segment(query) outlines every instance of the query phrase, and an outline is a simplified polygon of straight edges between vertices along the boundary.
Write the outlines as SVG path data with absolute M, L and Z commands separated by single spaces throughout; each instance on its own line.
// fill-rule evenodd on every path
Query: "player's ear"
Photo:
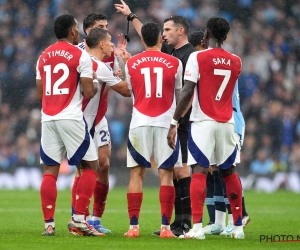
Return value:
M 74 35 L 76 34 L 74 29 L 72 28 L 71 27 L 70 33 L 72 36 L 76 36 Z
M 179 30 L 179 34 L 182 35 L 183 35 L 185 31 L 183 27 L 180 27 Z
M 100 41 L 99 44 L 100 48 L 102 49 L 104 46 L 104 41 Z
M 145 47 L 145 44 L 143 39 L 141 37 L 141 42 L 144 47 Z

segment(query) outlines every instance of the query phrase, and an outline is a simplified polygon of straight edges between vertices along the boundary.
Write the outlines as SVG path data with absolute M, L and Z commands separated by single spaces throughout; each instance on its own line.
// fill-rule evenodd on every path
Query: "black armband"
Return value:
M 133 21 L 133 19 L 137 18 L 137 15 L 133 13 L 130 13 L 127 17 L 128 22 L 129 21 Z

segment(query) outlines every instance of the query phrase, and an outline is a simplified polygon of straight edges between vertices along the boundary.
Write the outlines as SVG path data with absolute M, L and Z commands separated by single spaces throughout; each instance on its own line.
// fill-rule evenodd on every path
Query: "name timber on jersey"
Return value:
M 122 80 L 116 75 L 115 75 L 111 67 L 99 60 L 95 56 L 91 56 L 93 64 L 93 70 L 96 72 L 98 81 L 98 91 L 96 95 L 91 99 L 84 98 L 83 104 L 82 108 L 84 112 L 84 116 L 88 125 L 89 130 L 94 126 L 95 126 L 99 123 L 105 115 L 108 105 L 108 92 L 103 95 L 104 90 L 106 86 L 113 86 L 119 83 Z
M 182 63 L 176 58 L 158 51 L 145 51 L 134 56 L 128 60 L 125 67 L 126 77 L 129 87 L 133 94 L 133 106 L 132 119 L 130 125 L 130 129 L 141 126 L 155 126 L 168 128 L 174 112 L 176 104 L 175 95 L 175 89 L 182 89 Z M 151 60 L 151 58 L 156 58 L 159 60 Z M 142 60 L 142 58 L 147 58 L 147 60 Z
M 205 50 L 192 53 L 189 58 L 186 67 L 184 79 L 191 81 L 197 84 L 195 89 L 191 115 L 190 119 L 191 121 L 214 120 L 221 122 L 225 122 L 234 123 L 233 114 L 233 108 L 232 97 L 236 81 L 241 71 L 241 59 L 237 56 L 228 52 L 221 48 L 210 48 Z M 215 84 L 209 88 L 205 87 L 212 84 Z
M 92 62 L 90 57 L 86 52 L 79 49 L 75 46 L 67 42 L 60 41 L 48 47 L 40 56 L 36 68 L 36 79 L 42 80 L 43 89 L 42 108 L 42 122 L 54 120 L 68 119 L 81 120 L 83 116 L 81 108 L 82 104 L 82 98 L 80 82 L 79 81 L 80 77 L 85 77 L 92 78 Z

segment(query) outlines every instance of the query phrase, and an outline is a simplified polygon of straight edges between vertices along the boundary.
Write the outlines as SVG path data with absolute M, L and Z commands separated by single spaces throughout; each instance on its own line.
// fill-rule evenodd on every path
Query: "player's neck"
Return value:
M 178 43 L 174 46 L 174 49 L 178 49 L 185 45 L 189 43 L 187 38 L 183 38 L 181 39 L 180 39 Z
M 58 39 L 58 42 L 67 42 L 73 44 L 73 41 L 68 40 L 70 39 L 64 38 L 60 38 L 62 39 Z
M 210 39 L 208 43 L 208 48 L 223 48 L 223 43 L 219 41 L 218 41 L 215 39 Z
M 90 49 L 89 54 L 95 57 L 101 61 L 104 59 L 105 55 L 98 49 Z
M 160 47 L 158 46 L 155 46 L 151 47 L 147 47 L 145 48 L 147 52 L 148 51 L 161 51 Z

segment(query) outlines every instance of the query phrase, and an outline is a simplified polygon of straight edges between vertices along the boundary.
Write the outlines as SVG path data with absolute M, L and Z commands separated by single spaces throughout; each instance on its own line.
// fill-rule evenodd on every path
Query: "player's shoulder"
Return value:
M 78 48 L 82 50 L 85 50 L 85 44 L 86 43 L 82 42 L 77 45 L 75 46 Z
M 113 69 L 106 63 L 102 61 L 98 60 L 97 61 L 98 65 L 98 69 L 104 71 L 111 71 L 113 74 Z

